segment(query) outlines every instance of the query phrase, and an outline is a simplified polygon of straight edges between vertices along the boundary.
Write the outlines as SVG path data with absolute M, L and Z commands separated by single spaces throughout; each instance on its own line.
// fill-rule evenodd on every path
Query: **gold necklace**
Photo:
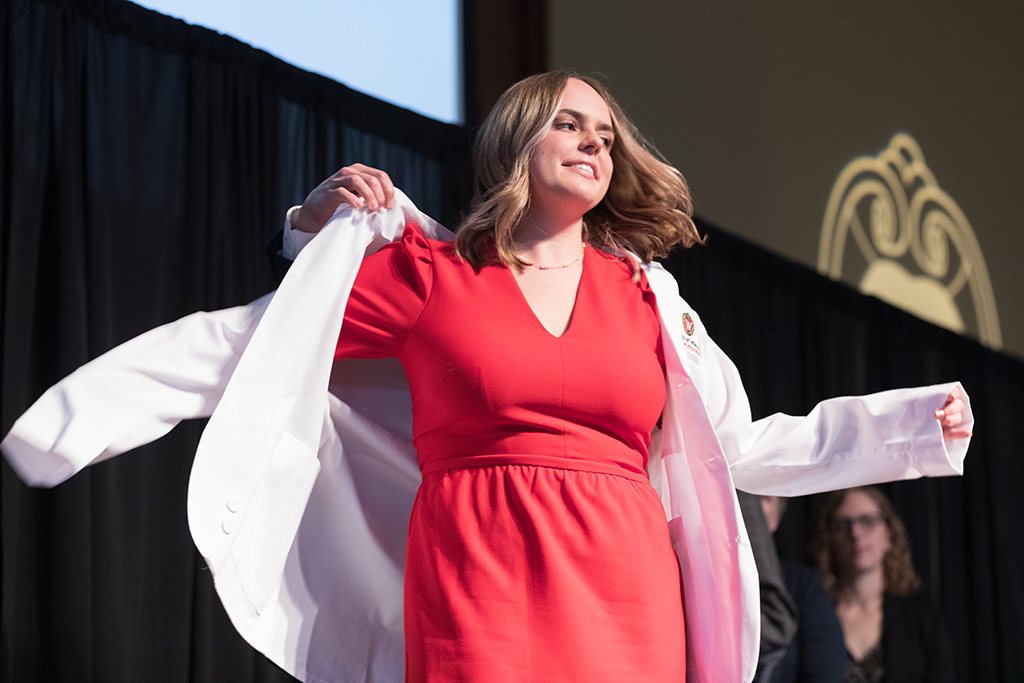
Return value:
M 519 258 L 528 266 L 536 268 L 540 270 L 550 270 L 567 268 L 578 262 L 583 258 L 586 246 L 586 243 L 583 243 L 583 249 L 579 255 L 576 258 L 569 262 L 561 265 L 538 265 L 520 256 Z

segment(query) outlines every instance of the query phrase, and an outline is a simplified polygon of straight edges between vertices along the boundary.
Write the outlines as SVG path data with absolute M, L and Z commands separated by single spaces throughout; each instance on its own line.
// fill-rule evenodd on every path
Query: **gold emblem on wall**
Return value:
M 1001 349 L 1001 337 L 993 291 L 981 250 L 968 220 L 954 199 L 939 187 L 916 140 L 902 132 L 894 136 L 887 147 L 875 157 L 859 157 L 850 162 L 839 175 L 829 197 L 822 228 L 817 270 L 833 279 L 851 283 L 862 292 L 884 300 L 919 317 L 959 333 L 974 336 L 990 348 Z

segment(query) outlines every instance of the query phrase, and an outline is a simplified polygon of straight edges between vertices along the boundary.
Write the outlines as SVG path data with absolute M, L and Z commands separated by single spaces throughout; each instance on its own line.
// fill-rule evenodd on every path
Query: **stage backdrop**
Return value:
M 285 210 L 336 167 L 357 160 L 382 167 L 427 211 L 450 223 L 468 201 L 468 133 L 397 109 L 295 69 L 234 41 L 119 2 L 9 0 L 0 14 L 0 218 L 0 429 L 4 432 L 44 389 L 88 360 L 142 331 L 199 309 L 221 308 L 252 300 L 273 286 L 262 246 L 279 227 Z M 946 611 L 963 680 L 1014 681 L 1023 679 L 1024 597 L 1018 529 L 1023 525 L 1022 469 L 1024 366 L 765 253 L 707 225 L 709 244 L 669 259 L 683 290 L 744 374 L 756 414 L 803 411 L 827 396 L 959 378 L 972 394 L 979 425 L 965 477 L 889 487 L 910 529 L 927 587 Z M 187 529 L 185 506 L 188 473 L 202 423 L 188 423 L 155 444 L 88 469 L 54 490 L 30 490 L 2 465 L 2 622 L 0 678 L 20 683 L 276 682 L 290 679 L 245 645 L 228 622 Z M 809 504 L 796 504 L 781 535 L 787 554 L 798 553 L 799 522 Z
M 776 412 L 803 414 L 824 398 L 960 379 L 970 394 L 977 422 L 963 477 L 924 479 L 884 486 L 910 533 L 915 564 L 924 582 L 923 588 L 942 610 L 953 646 L 958 680 L 1011 683 L 1024 678 L 1024 573 L 1019 569 L 1024 561 L 1019 530 L 1024 521 L 1024 422 L 1019 414 L 1024 402 L 1024 363 L 928 323 L 699 221 L 709 236 L 707 245 L 672 255 L 666 264 L 677 277 L 683 295 L 700 313 L 710 333 L 739 367 L 756 418 Z M 818 500 L 794 500 L 776 536 L 782 556 L 802 560 L 804 534 Z
M 824 257 L 823 272 L 901 303 L 909 310 L 952 324 L 957 311 L 966 334 L 1024 359 L 1024 290 L 1018 281 L 1024 246 L 1019 227 L 1024 210 L 1024 194 L 1018 190 L 1024 171 L 1024 87 L 1024 2 L 981 2 L 967 11 L 962 3 L 909 0 L 898 2 L 707 2 L 652 0 L 639 6 L 614 0 L 548 0 L 550 65 L 602 75 L 634 121 L 689 178 L 698 213 L 770 250 L 816 269 Z M 904 157 L 887 179 L 849 176 L 855 159 L 876 158 L 888 149 Z M 846 199 L 838 216 L 830 210 L 841 195 Z M 904 268 L 919 279 L 893 277 Z M 841 255 L 846 227 L 851 237 Z
M 199 309 L 215 309 L 247 303 L 274 288 L 264 246 L 283 223 L 284 212 L 331 172 L 356 160 L 382 168 L 427 212 L 450 221 L 468 201 L 471 184 L 467 132 L 394 107 L 293 67 L 234 40 L 123 2 L 11 0 L 2 4 L 0 115 L 0 283 L 0 359 L 0 428 L 4 433 L 42 390 L 83 363 L 139 333 Z M 0 679 L 13 682 L 276 681 L 289 678 L 252 651 L 232 629 L 214 593 L 209 573 L 189 538 L 185 508 L 187 479 L 201 424 L 185 424 L 158 443 L 90 469 L 54 490 L 26 489 L 4 462 L 2 476 L 3 610 Z

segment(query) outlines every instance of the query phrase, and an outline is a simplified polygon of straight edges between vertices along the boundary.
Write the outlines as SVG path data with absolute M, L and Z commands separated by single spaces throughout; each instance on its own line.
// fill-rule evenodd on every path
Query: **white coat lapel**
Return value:
M 687 626 L 687 681 L 703 683 L 713 680 L 749 680 L 753 676 L 760 630 L 757 575 L 745 528 L 740 522 L 740 515 L 727 462 L 706 409 L 709 387 L 703 364 L 705 354 L 713 352 L 697 315 L 679 295 L 677 282 L 659 264 L 645 266 L 648 281 L 655 294 L 661 323 L 666 365 L 667 398 L 657 452 L 653 448 L 650 455 L 652 480 L 666 507 L 671 538 L 678 557 L 683 580 Z
M 441 235 L 447 231 L 421 214 L 404 195 L 396 191 L 396 209 L 372 214 L 343 205 L 316 239 L 318 245 L 299 254 L 277 292 L 244 353 L 202 437 L 193 466 L 188 508 L 190 526 L 195 542 L 217 577 L 233 574 L 255 613 L 261 612 L 276 587 L 319 467 L 317 456 L 329 407 L 327 396 L 336 342 L 357 268 L 338 267 L 353 255 L 371 252 L 401 235 L 407 221 L 417 221 L 427 233 Z

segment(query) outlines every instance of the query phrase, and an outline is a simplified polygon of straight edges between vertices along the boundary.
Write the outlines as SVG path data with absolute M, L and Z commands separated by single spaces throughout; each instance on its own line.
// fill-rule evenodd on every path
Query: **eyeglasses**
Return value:
M 838 517 L 833 519 L 829 528 L 833 534 L 846 533 L 851 533 L 854 527 L 858 527 L 865 531 L 871 531 L 884 522 L 880 513 L 874 514 L 865 514 L 852 517 Z

